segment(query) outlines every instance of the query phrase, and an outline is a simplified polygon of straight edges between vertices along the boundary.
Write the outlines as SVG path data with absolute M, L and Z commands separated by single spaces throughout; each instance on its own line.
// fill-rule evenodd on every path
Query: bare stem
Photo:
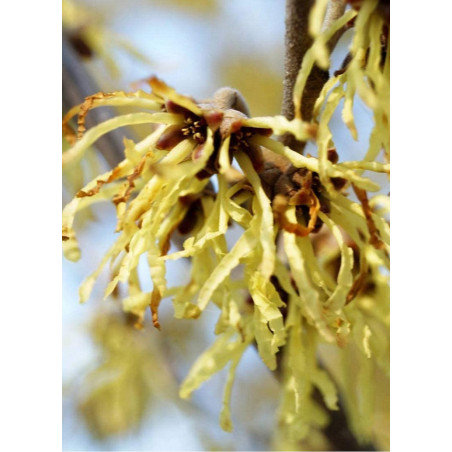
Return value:
M 285 44 L 286 48 L 285 61 L 285 75 L 283 85 L 283 97 L 282 114 L 289 119 L 293 119 L 295 115 L 293 99 L 293 91 L 295 83 L 304 55 L 311 46 L 313 41 L 309 34 L 308 29 L 309 11 L 316 0 L 286 0 L 286 29 Z M 307 80 L 306 86 L 302 94 L 301 115 L 305 121 L 311 121 L 314 104 L 329 77 L 329 73 L 315 65 L 312 70 Z M 322 29 L 328 28 L 336 19 L 342 15 L 345 9 L 345 0 L 330 0 L 327 9 Z M 287 134 L 282 139 L 284 144 L 301 153 L 306 143 L 297 142 L 293 135 Z M 342 33 L 341 29 L 328 43 L 331 52 Z
M 308 30 L 308 24 L 309 12 L 314 3 L 314 0 L 286 0 L 286 16 L 285 23 L 286 27 L 285 44 L 286 51 L 285 56 L 285 74 L 283 84 L 283 97 L 282 114 L 289 119 L 293 119 L 295 115 L 293 99 L 293 91 L 297 75 L 300 69 L 303 57 L 312 44 L 312 39 L 309 35 Z M 312 111 L 314 103 L 324 84 L 328 80 L 329 74 L 315 66 L 312 71 L 308 79 L 303 95 L 302 116 L 305 120 L 309 121 L 312 116 Z M 287 134 L 281 139 L 284 144 L 301 153 L 305 144 L 296 141 L 292 134 Z
M 329 0 L 322 27 L 322 31 L 328 29 L 333 23 L 335 21 L 343 15 L 345 11 L 346 4 L 346 0 Z

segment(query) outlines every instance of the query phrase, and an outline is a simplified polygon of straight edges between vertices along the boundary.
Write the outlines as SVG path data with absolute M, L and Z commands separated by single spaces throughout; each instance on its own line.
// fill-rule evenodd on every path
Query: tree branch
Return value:
M 329 0 L 326 11 L 325 16 L 322 27 L 322 31 L 328 29 L 333 23 L 335 21 L 343 15 L 345 11 L 346 4 L 346 0 Z
M 309 13 L 316 0 L 287 0 L 286 5 L 285 66 L 285 74 L 283 84 L 283 96 L 282 115 L 291 120 L 295 115 L 293 99 L 293 91 L 297 76 L 304 56 L 311 46 L 313 41 L 308 31 Z M 305 88 L 302 94 L 301 115 L 305 121 L 311 121 L 314 104 L 324 85 L 329 80 L 329 72 L 321 69 L 315 64 L 307 80 Z M 322 31 L 326 29 L 345 12 L 346 0 L 330 0 L 328 4 L 327 9 L 322 27 Z M 292 134 L 285 134 L 281 140 L 284 144 L 301 153 L 305 147 L 305 143 L 298 142 Z M 330 51 L 333 50 L 344 30 L 339 30 L 329 42 Z
M 62 59 L 63 63 L 62 74 L 62 90 L 63 112 L 67 111 L 75 105 L 82 103 L 86 97 L 98 92 L 99 88 L 94 81 L 84 66 L 79 55 L 66 36 L 63 35 L 62 46 Z M 112 169 L 123 159 L 123 133 L 119 130 L 114 130 L 109 133 L 101 137 L 96 143 L 96 147 Z M 86 119 L 86 126 L 90 128 L 114 116 L 113 111 L 109 108 L 104 108 L 100 109 L 93 109 Z
M 304 56 L 311 46 L 313 41 L 308 32 L 308 28 L 309 12 L 314 3 L 314 0 L 286 0 L 286 16 L 285 23 L 286 27 L 285 42 L 285 74 L 283 84 L 283 97 L 282 114 L 287 118 L 291 120 L 295 115 L 293 99 L 293 90 L 298 73 Z M 312 111 L 315 101 L 323 86 L 329 78 L 329 73 L 315 66 L 312 71 L 307 81 L 305 89 L 303 93 L 302 116 L 308 122 L 312 116 Z M 301 153 L 303 152 L 305 144 L 297 141 L 294 136 L 290 134 L 285 134 L 281 140 L 284 144 Z
M 346 7 L 346 0 L 329 0 L 324 20 L 322 26 L 321 32 L 326 30 L 338 19 L 344 14 Z M 328 45 L 330 52 L 332 52 L 340 38 L 346 29 L 346 27 L 343 27 L 329 40 Z

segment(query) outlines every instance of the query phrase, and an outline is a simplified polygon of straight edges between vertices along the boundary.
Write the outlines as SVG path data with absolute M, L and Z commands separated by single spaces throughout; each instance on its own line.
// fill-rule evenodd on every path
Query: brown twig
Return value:
M 313 41 L 308 32 L 308 24 L 309 12 L 315 0 L 286 0 L 286 17 L 285 22 L 286 26 L 285 43 L 286 52 L 285 55 L 285 74 L 283 84 L 283 97 L 282 114 L 289 119 L 293 119 L 295 115 L 293 99 L 293 90 L 295 83 L 304 55 L 311 46 Z M 315 102 L 323 86 L 329 78 L 328 71 L 323 71 L 315 65 L 308 79 L 303 93 L 302 114 L 304 120 L 309 121 L 312 117 L 312 110 Z M 303 152 L 305 144 L 297 141 L 294 136 L 290 134 L 285 134 L 281 140 L 284 144 L 301 153 Z
M 297 76 L 304 56 L 311 46 L 313 41 L 308 31 L 309 12 L 315 0 L 286 0 L 286 26 L 285 45 L 286 49 L 285 60 L 285 74 L 283 84 L 283 97 L 282 114 L 289 119 L 293 119 L 295 115 L 293 99 L 293 91 Z M 311 121 L 314 105 L 324 85 L 329 80 L 329 72 L 314 65 L 302 94 L 301 115 L 305 121 Z M 322 30 L 327 28 L 345 12 L 346 0 L 330 0 L 325 15 Z M 302 153 L 306 143 L 298 142 L 292 134 L 285 134 L 281 140 L 284 144 L 301 153 Z M 331 53 L 345 29 L 343 28 L 336 33 L 327 43 Z
M 67 111 L 75 105 L 82 103 L 86 97 L 98 92 L 99 88 L 85 68 L 77 51 L 69 39 L 63 35 L 63 48 L 62 90 L 63 112 Z M 105 159 L 111 168 L 114 168 L 124 157 L 123 132 L 115 130 L 100 138 L 96 143 L 96 147 Z M 92 127 L 114 116 L 112 110 L 108 108 L 92 109 L 86 120 L 86 126 Z

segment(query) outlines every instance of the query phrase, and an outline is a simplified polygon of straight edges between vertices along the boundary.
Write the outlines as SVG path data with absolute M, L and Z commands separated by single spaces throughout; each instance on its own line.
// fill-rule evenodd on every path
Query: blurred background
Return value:
M 63 450 L 273 450 L 278 447 L 273 442 L 279 396 L 278 382 L 252 349 L 248 350 L 238 368 L 232 399 L 233 434 L 221 430 L 218 420 L 226 374 L 221 372 L 202 386 L 188 403 L 178 398 L 178 387 L 198 355 L 212 343 L 218 314 L 215 307 L 208 308 L 201 318 L 195 321 L 174 319 L 170 300 L 163 300 L 160 310 L 162 331 L 155 330 L 148 318 L 144 330 L 133 329 L 133 320 L 122 314 L 119 299 L 122 293 L 103 302 L 103 292 L 109 275 L 107 270 L 98 281 L 88 304 L 78 304 L 78 286 L 95 269 L 112 241 L 115 224 L 115 211 L 112 204 L 104 203 L 80 217 L 76 226 L 82 253 L 79 263 L 63 261 Z M 219 87 L 228 85 L 240 90 L 248 101 L 253 117 L 280 114 L 284 68 L 284 0 L 272 0 L 96 0 L 84 1 L 63 1 L 63 32 L 66 40 L 100 91 L 135 90 L 141 81 L 154 74 L 181 93 L 190 95 L 199 100 L 207 98 Z M 360 141 L 353 141 L 337 113 L 332 122 L 338 141 L 338 150 L 342 159 L 356 159 L 365 151 L 372 120 L 371 114 L 358 100 L 354 106 Z M 92 151 L 78 170 L 63 174 L 63 203 L 68 202 L 87 181 L 109 167 L 107 162 Z M 168 286 L 179 285 L 189 277 L 186 262 L 169 261 Z M 347 34 L 333 56 L 338 68 L 347 49 Z M 125 136 L 136 139 L 149 132 L 144 125 L 123 132 Z M 89 92 L 63 106 L 63 113 L 74 104 L 81 102 Z M 307 153 L 315 154 L 315 147 L 307 147 Z M 150 289 L 143 278 L 143 290 Z

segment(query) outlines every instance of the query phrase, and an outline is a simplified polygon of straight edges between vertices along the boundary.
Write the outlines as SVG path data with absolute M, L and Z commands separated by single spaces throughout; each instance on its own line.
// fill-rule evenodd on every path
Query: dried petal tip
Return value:
M 154 289 L 151 296 L 151 301 L 150 306 L 152 318 L 153 326 L 158 329 L 161 330 L 160 326 L 158 313 L 158 309 L 161 299 L 162 298 L 159 290 L 158 289 Z
M 156 329 L 161 330 L 161 328 L 160 324 L 158 320 L 158 314 L 156 313 L 152 315 L 152 319 L 153 325 Z
M 169 88 L 168 87 L 164 82 L 157 77 L 158 76 L 152 75 L 154 76 L 149 77 L 148 82 L 152 90 L 156 91 L 156 92 L 160 91 L 164 91 Z

